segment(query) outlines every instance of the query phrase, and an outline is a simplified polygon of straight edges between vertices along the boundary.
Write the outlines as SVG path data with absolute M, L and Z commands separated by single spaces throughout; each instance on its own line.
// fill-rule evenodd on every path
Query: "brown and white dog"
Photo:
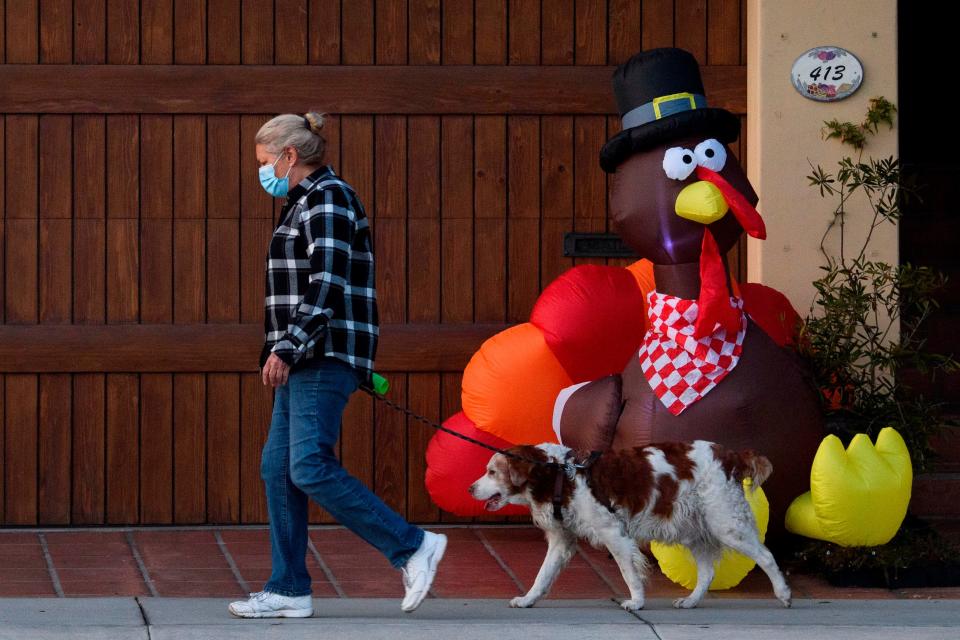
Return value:
M 544 531 L 548 544 L 547 555 L 529 592 L 510 601 L 511 607 L 530 607 L 547 594 L 554 580 L 575 552 L 577 538 L 586 538 L 595 548 L 606 547 L 616 561 L 629 590 L 631 599 L 622 602 L 623 609 L 634 610 L 644 607 L 644 581 L 648 563 L 637 542 L 683 543 L 693 554 L 697 564 L 697 584 L 690 596 L 673 601 L 676 608 L 693 608 L 701 601 L 714 577 L 714 562 L 727 547 L 754 559 L 770 578 L 777 598 L 789 608 L 792 594 L 770 551 L 760 541 L 753 514 L 743 492 L 742 480 L 748 476 L 757 487 L 773 472 L 769 460 L 750 451 L 735 452 L 702 439 L 691 443 L 664 443 L 605 453 L 586 470 L 568 466 L 564 470 L 498 454 L 492 455 L 484 475 L 469 487 L 472 497 L 486 501 L 486 509 L 494 511 L 509 503 L 529 505 L 534 524 Z M 571 449 L 557 444 L 516 446 L 508 451 L 528 460 L 561 462 L 570 461 Z M 557 473 L 563 474 L 560 496 L 562 520 L 555 519 L 553 506 Z

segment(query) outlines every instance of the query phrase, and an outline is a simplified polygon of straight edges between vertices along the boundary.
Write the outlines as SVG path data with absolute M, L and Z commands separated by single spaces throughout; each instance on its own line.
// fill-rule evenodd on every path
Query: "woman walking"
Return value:
M 275 387 L 272 421 L 262 454 L 261 475 L 265 482 L 270 524 L 272 573 L 262 590 L 229 605 L 230 613 L 242 617 L 308 617 L 313 615 L 311 581 L 305 562 L 308 538 L 308 499 L 313 499 L 347 528 L 378 549 L 402 573 L 405 595 L 401 604 L 402 611 L 414 611 L 426 596 L 446 547 L 446 536 L 430 533 L 408 523 L 342 467 L 334 453 L 345 405 L 360 383 L 371 381 L 379 333 L 372 246 L 367 217 L 356 192 L 323 163 L 325 141 L 322 135 L 324 115 L 309 112 L 303 116 L 288 114 L 275 117 L 262 126 L 255 137 L 260 182 L 269 195 L 286 199 L 269 246 L 266 268 L 265 326 L 266 338 L 260 360 L 263 384 Z

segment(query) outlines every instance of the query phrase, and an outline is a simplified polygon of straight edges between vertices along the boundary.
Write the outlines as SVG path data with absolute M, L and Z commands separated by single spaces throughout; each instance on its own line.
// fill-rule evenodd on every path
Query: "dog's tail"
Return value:
M 751 478 L 754 487 L 760 486 L 769 478 L 773 471 L 772 465 L 768 458 L 748 449 L 738 452 L 715 445 L 715 455 L 722 466 L 728 478 L 734 479 L 741 483 L 745 478 Z

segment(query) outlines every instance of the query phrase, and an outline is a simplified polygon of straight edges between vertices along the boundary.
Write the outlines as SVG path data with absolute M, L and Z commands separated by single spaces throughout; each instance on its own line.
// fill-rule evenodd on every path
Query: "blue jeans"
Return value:
M 275 388 L 274 406 L 270 431 L 262 452 L 261 475 L 265 483 L 270 525 L 272 573 L 263 590 L 290 596 L 311 595 L 311 577 L 307 571 L 305 559 L 308 539 L 308 498 L 312 498 L 343 525 L 382 552 L 394 567 L 400 568 L 421 545 L 424 534 L 422 529 L 410 524 L 386 505 L 360 481 L 348 474 L 337 459 L 334 450 L 340 431 L 342 413 L 350 396 L 360 385 L 359 373 L 349 364 L 331 357 L 323 357 L 316 362 L 290 373 L 287 384 Z

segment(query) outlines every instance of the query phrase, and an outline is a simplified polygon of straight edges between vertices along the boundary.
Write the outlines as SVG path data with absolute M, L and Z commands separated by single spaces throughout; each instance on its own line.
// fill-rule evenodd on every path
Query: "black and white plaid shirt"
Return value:
M 338 177 L 330 166 L 322 166 L 290 190 L 269 246 L 266 265 L 265 342 L 260 359 L 261 369 L 272 352 L 294 369 L 304 366 L 312 358 L 326 355 L 337 358 L 355 367 L 370 381 L 373 369 L 379 334 L 372 241 L 364 209 L 354 189 Z

